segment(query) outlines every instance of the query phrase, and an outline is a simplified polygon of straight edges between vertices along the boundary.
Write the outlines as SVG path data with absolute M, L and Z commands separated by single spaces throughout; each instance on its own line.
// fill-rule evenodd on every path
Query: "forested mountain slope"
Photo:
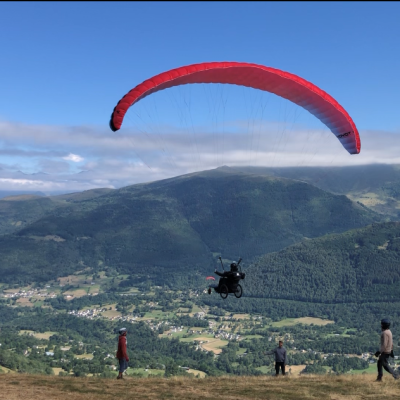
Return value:
M 86 266 L 97 268 L 105 265 L 129 272 L 135 272 L 150 268 L 164 267 L 177 269 L 188 268 L 209 268 L 217 252 L 228 258 L 244 257 L 250 259 L 255 256 L 279 250 L 306 237 L 311 238 L 364 226 L 382 220 L 380 216 L 343 196 L 331 194 L 306 183 L 287 179 L 257 176 L 220 170 L 214 170 L 151 183 L 131 186 L 82 199 L 81 194 L 78 200 L 65 199 L 61 206 L 47 210 L 46 214 L 14 233 L 0 237 L 1 276 L 3 281 L 19 281 L 46 280 L 67 274 Z
M 286 299 L 317 303 L 342 303 L 385 302 L 398 301 L 400 297 L 400 223 L 373 224 L 373 225 L 339 234 L 329 235 L 316 239 L 303 241 L 278 252 L 262 256 L 246 270 L 246 294 L 250 296 L 279 299 Z

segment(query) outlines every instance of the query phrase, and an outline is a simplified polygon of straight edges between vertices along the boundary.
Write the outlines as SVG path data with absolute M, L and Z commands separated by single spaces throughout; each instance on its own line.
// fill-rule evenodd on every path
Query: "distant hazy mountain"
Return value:
M 187 268 L 211 268 L 218 253 L 227 258 L 243 257 L 249 260 L 255 256 L 279 250 L 301 240 L 361 227 L 382 220 L 379 215 L 341 195 L 335 195 L 303 182 L 287 179 L 238 173 L 233 170 L 218 169 L 146 184 L 135 185 L 116 190 L 105 189 L 49 198 L 14 201 L 0 201 L 0 206 L 8 207 L 8 211 L 2 211 L 1 221 L 13 214 L 14 222 L 25 213 L 26 217 L 14 233 L 0 237 L 0 272 L 2 280 L 14 281 L 45 280 L 81 269 L 83 265 L 102 269 L 105 265 L 129 272 L 144 272 L 162 267 L 172 271 Z
M 253 167 L 233 168 L 237 171 L 248 173 L 270 176 L 281 177 L 303 181 L 309 183 L 322 189 L 337 194 L 343 194 L 349 197 L 351 200 L 358 201 L 377 212 L 388 215 L 393 219 L 400 219 L 400 165 L 372 164 L 372 165 L 336 167 L 301 167 L 271 168 Z
M 39 191 L 8 191 L 0 190 L 0 199 L 10 196 L 32 195 L 39 196 L 45 196 L 45 194 Z
M 64 207 L 72 203 L 97 197 L 111 191 L 111 189 L 95 189 L 82 192 L 67 194 L 56 196 L 42 196 L 39 192 L 31 193 L 12 192 L 7 192 L 9 196 L 0 199 L 0 234 L 5 234 L 14 232 L 32 223 L 58 207 Z

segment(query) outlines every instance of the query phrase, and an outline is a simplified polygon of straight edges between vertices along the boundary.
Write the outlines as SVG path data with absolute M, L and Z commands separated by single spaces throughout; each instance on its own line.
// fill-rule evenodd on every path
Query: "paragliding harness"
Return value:
M 236 298 L 240 298 L 243 292 L 242 287 L 239 282 L 243 279 L 245 279 L 245 273 L 241 271 L 240 262 L 243 260 L 240 258 L 237 263 L 231 263 L 231 271 L 225 271 L 221 257 L 219 257 L 223 271 L 223 273 L 215 272 L 221 276 L 218 285 L 210 285 L 208 292 L 210 295 L 212 287 L 223 299 L 226 299 L 231 292 Z

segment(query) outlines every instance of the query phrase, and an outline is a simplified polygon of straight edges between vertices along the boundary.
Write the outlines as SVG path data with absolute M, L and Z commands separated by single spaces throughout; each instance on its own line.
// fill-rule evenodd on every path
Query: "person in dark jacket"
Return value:
M 281 369 L 282 373 L 282 375 L 285 375 L 285 367 L 287 364 L 287 354 L 286 350 L 283 346 L 283 341 L 279 341 L 279 344 L 277 348 L 269 352 L 264 353 L 267 355 L 271 355 L 274 354 L 275 360 L 275 364 L 276 376 L 280 375 L 279 374 L 279 370 Z
M 129 358 L 127 352 L 127 329 L 122 327 L 119 331 L 118 349 L 115 357 L 119 359 L 119 373 L 117 377 L 117 379 L 123 379 L 123 374 L 124 372 L 128 367 Z
M 228 293 L 234 293 L 237 298 L 241 297 L 243 291 L 241 290 L 237 292 L 238 288 L 239 281 L 245 278 L 245 273 L 239 271 L 239 265 L 242 260 L 241 257 L 236 264 L 236 262 L 232 262 L 230 266 L 230 271 L 226 271 L 220 272 L 215 269 L 215 273 L 221 277 L 219 280 L 218 285 L 214 284 L 209 286 L 208 292 L 210 295 L 213 288 L 217 293 L 221 293 L 221 290 L 228 295 Z M 219 257 L 223 269 L 222 259 Z M 226 289 L 223 289 L 225 285 Z M 237 296 L 236 291 L 238 294 Z
M 220 272 L 215 269 L 215 273 L 221 277 L 218 284 L 218 288 L 220 288 L 224 283 L 230 289 L 231 285 L 239 282 L 241 278 L 238 274 L 238 267 L 237 265 L 234 261 L 230 266 L 230 271 L 226 271 Z

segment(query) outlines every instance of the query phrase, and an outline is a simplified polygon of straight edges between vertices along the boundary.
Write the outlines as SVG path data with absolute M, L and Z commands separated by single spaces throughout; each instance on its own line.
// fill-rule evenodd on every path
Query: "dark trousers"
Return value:
M 275 365 L 276 375 L 279 375 L 279 370 L 281 367 L 282 373 L 282 375 L 285 375 L 285 363 L 283 362 L 276 362 Z
M 378 377 L 382 377 L 383 373 L 383 368 L 388 372 L 393 375 L 394 374 L 394 370 L 389 366 L 388 361 L 390 354 L 388 354 L 382 353 L 379 357 L 377 365 L 378 371 Z
M 122 373 L 128 368 L 128 363 L 125 358 L 120 358 L 119 361 L 119 372 Z

